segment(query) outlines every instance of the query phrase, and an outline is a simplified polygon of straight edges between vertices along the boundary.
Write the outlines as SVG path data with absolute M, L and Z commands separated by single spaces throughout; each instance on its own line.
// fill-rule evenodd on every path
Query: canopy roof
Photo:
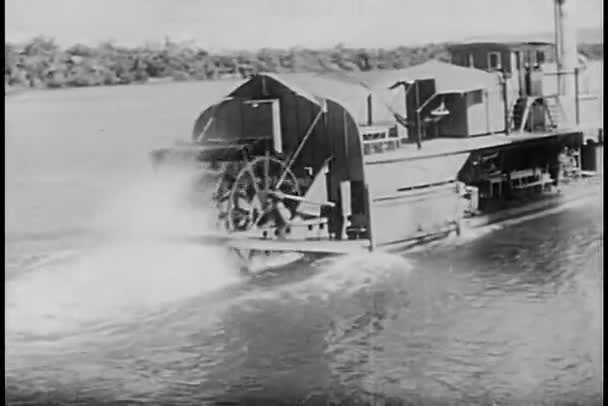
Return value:
M 539 46 L 554 45 L 554 33 L 539 33 L 531 35 L 527 34 L 517 35 L 494 35 L 470 37 L 452 46 L 453 47 L 457 47 L 460 45 L 485 44 L 498 44 L 515 47 L 525 45 Z
M 262 75 L 272 78 L 280 82 L 285 86 L 299 95 L 314 101 L 322 107 L 327 99 L 342 105 L 355 117 L 359 117 L 361 108 L 365 106 L 365 102 L 369 92 L 361 86 L 358 86 L 322 77 L 314 73 L 283 74 L 263 73 Z
M 463 93 L 483 89 L 494 88 L 499 82 L 499 75 L 496 73 L 490 73 L 478 69 L 463 67 L 435 60 L 432 60 L 421 64 L 398 70 L 384 70 L 369 72 L 361 72 L 352 74 L 350 78 L 359 80 L 370 88 L 381 89 L 391 88 L 402 83 L 412 83 L 417 80 L 431 79 L 435 79 L 436 93 Z
M 259 73 L 257 78 L 266 77 L 276 81 L 297 94 L 324 108 L 325 101 L 329 100 L 339 104 L 349 112 L 358 124 L 363 124 L 367 122 L 368 112 L 368 97 L 371 96 L 373 101 L 382 99 L 374 89 L 367 88 L 361 84 L 353 81 L 341 80 L 331 76 L 314 73 L 289 73 L 285 74 L 265 73 Z M 378 102 L 373 104 L 373 114 L 374 122 L 384 122 L 392 119 L 393 115 L 384 103 Z M 240 87 L 229 94 L 233 97 L 238 97 Z

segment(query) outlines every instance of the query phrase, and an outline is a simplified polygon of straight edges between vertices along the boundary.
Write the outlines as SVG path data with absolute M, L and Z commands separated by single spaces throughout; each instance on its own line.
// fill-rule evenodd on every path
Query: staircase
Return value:
M 511 118 L 511 130 L 520 132 L 525 130 L 534 131 L 535 129 L 529 128 L 528 118 L 529 118 L 532 105 L 538 101 L 542 102 L 545 109 L 545 130 L 549 131 L 557 129 L 564 124 L 564 110 L 557 97 L 548 97 L 544 98 L 534 97 L 520 97 L 516 102 L 513 108 Z
M 549 119 L 549 125 L 551 129 L 557 129 L 562 125 L 564 120 L 562 108 L 557 98 L 545 98 L 545 104 L 546 112 Z
M 516 102 L 513 109 L 511 120 L 511 128 L 516 131 L 523 131 L 525 127 L 530 109 L 531 105 L 533 104 L 536 99 L 535 97 L 520 97 Z

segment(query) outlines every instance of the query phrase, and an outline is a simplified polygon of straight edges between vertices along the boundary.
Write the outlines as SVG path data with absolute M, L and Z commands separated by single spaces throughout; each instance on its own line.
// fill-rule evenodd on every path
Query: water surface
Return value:
M 296 266 L 252 280 L 243 278 L 220 249 L 189 244 L 168 237 L 196 232 L 204 228 L 205 213 L 193 210 L 182 203 L 188 183 L 187 173 L 155 173 L 147 163 L 148 150 L 188 136 L 195 116 L 229 89 L 231 82 L 170 84 L 28 93 L 6 98 L 6 339 L 6 397 L 11 402 L 88 404 L 102 402 L 178 404 L 230 401 L 260 402 L 371 404 L 400 399 L 415 404 L 600 404 L 603 392 L 603 201 L 491 232 L 467 241 L 445 243 L 402 256 L 372 255 L 321 261 Z

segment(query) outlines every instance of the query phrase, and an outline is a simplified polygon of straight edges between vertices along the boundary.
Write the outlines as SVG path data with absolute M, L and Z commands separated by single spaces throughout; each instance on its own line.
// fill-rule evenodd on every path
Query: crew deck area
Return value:
M 325 255 L 340 255 L 355 254 L 378 250 L 391 252 L 404 250 L 422 243 L 444 237 L 448 232 L 443 232 L 432 235 L 421 236 L 393 243 L 373 247 L 371 241 L 367 239 L 349 240 L 338 240 L 321 238 L 305 240 L 271 239 L 248 237 L 229 237 L 224 239 L 224 243 L 229 247 L 236 250 L 266 252 L 296 252 Z M 548 214 L 554 211 L 567 208 L 575 204 L 601 199 L 601 177 L 594 176 L 585 180 L 563 185 L 558 193 L 550 193 L 532 202 L 528 200 L 524 205 L 523 201 L 506 203 L 483 214 L 465 218 L 462 223 L 463 232 L 488 225 L 509 221 L 514 218 L 525 220 L 526 216 Z
M 363 161 L 367 164 L 372 164 L 396 162 L 400 161 L 421 159 L 440 156 L 451 155 L 469 152 L 537 140 L 560 136 L 565 136 L 583 132 L 583 129 L 579 127 L 570 129 L 560 129 L 559 131 L 543 132 L 518 132 L 507 135 L 503 133 L 486 135 L 466 138 L 439 138 L 422 141 L 421 149 L 414 143 L 401 144 L 398 148 L 380 152 L 377 148 L 374 153 L 366 154 Z

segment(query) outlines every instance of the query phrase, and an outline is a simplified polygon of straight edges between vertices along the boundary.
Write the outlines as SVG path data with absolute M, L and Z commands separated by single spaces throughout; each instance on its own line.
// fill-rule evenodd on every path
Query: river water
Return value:
M 29 93 L 6 98 L 6 266 L 6 398 L 12 404 L 214 404 L 357 404 L 602 404 L 603 387 L 603 200 L 501 229 L 487 229 L 474 238 L 447 242 L 399 256 L 379 254 L 317 261 L 246 279 L 220 249 L 196 245 L 174 238 L 202 230 L 206 215 L 183 204 L 188 174 L 153 172 L 147 161 L 148 150 L 187 136 L 196 114 L 234 84 L 222 82 L 208 84 L 171 84 Z

